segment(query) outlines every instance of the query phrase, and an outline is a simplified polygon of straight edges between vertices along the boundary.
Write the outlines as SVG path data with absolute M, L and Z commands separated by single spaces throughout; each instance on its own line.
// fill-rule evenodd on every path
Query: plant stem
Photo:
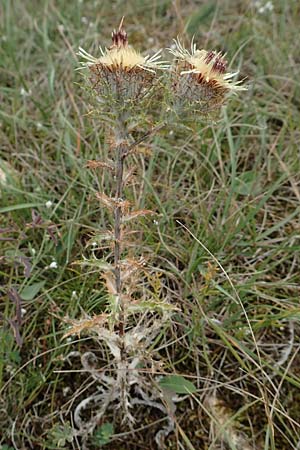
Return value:
M 120 203 L 123 199 L 124 177 L 124 162 L 126 158 L 133 151 L 135 147 L 165 125 L 164 123 L 157 126 L 145 134 L 135 142 L 129 146 L 128 143 L 128 132 L 126 120 L 126 114 L 123 110 L 117 113 L 115 135 L 116 139 L 115 158 L 116 193 L 115 194 L 114 221 L 114 272 L 118 311 L 118 324 L 120 337 L 124 337 L 125 331 L 125 306 L 122 291 L 121 251 L 121 236 L 122 216 L 123 212 Z
M 122 200 L 123 192 L 123 186 L 124 182 L 123 178 L 125 153 L 127 148 L 125 138 L 126 140 L 126 128 L 123 116 L 120 114 L 117 123 L 117 127 L 116 134 L 117 142 L 115 160 L 116 188 L 115 200 L 116 200 L 114 211 L 114 268 L 116 291 L 118 301 L 119 317 L 119 332 L 120 336 L 124 336 L 125 330 L 125 311 L 124 302 L 122 296 L 121 260 L 121 233 L 122 207 L 118 204 Z

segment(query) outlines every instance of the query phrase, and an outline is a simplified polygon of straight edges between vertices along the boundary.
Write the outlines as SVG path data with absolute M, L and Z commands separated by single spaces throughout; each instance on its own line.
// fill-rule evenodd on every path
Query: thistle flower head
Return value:
M 223 56 L 220 52 L 201 50 L 197 49 L 196 44 L 192 41 L 191 47 L 190 51 L 185 48 L 178 39 L 174 41 L 176 47 L 168 50 L 175 56 L 177 64 L 174 77 L 173 88 L 177 97 L 181 97 L 184 102 L 188 102 L 192 104 L 204 114 L 208 114 L 217 110 L 224 102 L 226 98 L 226 94 L 232 91 L 239 91 L 248 89 L 240 85 L 240 81 L 235 82 L 233 79 L 238 73 L 227 72 L 227 63 Z
M 79 54 L 85 61 L 82 66 L 88 67 L 91 73 L 91 80 L 93 87 L 100 96 L 111 94 L 115 97 L 121 98 L 124 100 L 135 100 L 146 94 L 152 86 L 156 78 L 158 69 L 165 69 L 169 67 L 166 62 L 161 60 L 161 51 L 159 51 L 152 56 L 144 56 L 133 48 L 128 45 L 128 41 L 127 34 L 123 27 L 123 18 L 118 29 L 112 32 L 112 46 L 104 50 L 100 47 L 101 56 L 96 58 L 89 54 L 84 49 L 80 48 Z

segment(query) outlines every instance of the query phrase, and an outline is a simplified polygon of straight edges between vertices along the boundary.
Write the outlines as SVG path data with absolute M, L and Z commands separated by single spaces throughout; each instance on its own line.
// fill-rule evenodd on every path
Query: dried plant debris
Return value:
M 234 413 L 228 405 L 226 405 L 224 401 L 218 399 L 216 395 L 213 395 L 206 398 L 205 405 L 211 418 L 211 439 L 213 443 L 212 445 L 217 445 L 211 448 L 217 449 L 228 448 L 234 450 L 261 450 L 261 449 L 250 444 L 248 439 L 240 429 L 234 417 Z

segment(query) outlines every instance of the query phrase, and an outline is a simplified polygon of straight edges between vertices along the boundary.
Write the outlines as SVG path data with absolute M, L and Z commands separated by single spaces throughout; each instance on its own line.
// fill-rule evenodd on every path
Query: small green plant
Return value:
M 52 429 L 48 432 L 48 448 L 52 449 L 65 447 L 67 443 L 72 443 L 74 438 L 74 433 L 72 427 L 71 427 L 69 422 L 67 422 L 63 424 L 55 424 Z
M 94 445 L 98 445 L 102 446 L 108 444 L 111 440 L 111 438 L 114 433 L 114 427 L 112 423 L 105 423 L 94 431 L 93 440 Z

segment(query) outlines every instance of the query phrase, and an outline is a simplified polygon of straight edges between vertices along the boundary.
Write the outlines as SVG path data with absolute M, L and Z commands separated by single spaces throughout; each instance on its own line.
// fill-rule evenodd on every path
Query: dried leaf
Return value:
M 113 295 L 117 295 L 117 291 L 113 274 L 110 272 L 108 272 L 102 275 L 102 276 L 105 280 L 106 287 L 109 294 Z
M 101 232 L 103 233 L 98 233 L 95 235 L 94 236 L 94 240 L 110 240 L 114 239 L 114 235 L 112 231 L 108 230 L 106 231 Z
M 153 152 L 151 148 L 148 146 L 139 145 L 139 146 L 134 147 L 131 151 L 130 149 L 130 154 L 134 153 L 135 154 L 140 154 L 144 156 L 151 156 Z
M 109 230 L 99 233 L 95 234 L 87 243 L 87 246 L 94 245 L 95 245 L 101 242 L 102 241 L 110 241 L 114 240 L 114 234 Z
M 31 211 L 32 219 L 32 223 L 27 225 L 32 227 L 33 229 L 36 226 L 41 225 L 43 222 L 43 220 L 41 216 L 38 212 L 33 209 Z
M 12 228 L 0 228 L 0 234 L 9 233 L 7 232 L 12 233 L 14 232 L 17 231 Z M 8 237 L 2 237 L 1 236 L 0 241 L 12 241 L 16 240 L 16 238 Z M 1 168 L 0 170 L 1 172 Z
M 21 347 L 23 343 L 23 340 L 20 333 L 20 327 L 19 323 L 15 320 L 8 319 L 8 321 L 11 326 L 12 327 L 15 339 L 18 346 Z
M 8 290 L 8 296 L 11 301 L 15 304 L 16 308 L 16 321 L 18 325 L 21 325 L 22 321 L 22 314 L 21 310 L 22 304 L 22 299 L 20 295 L 16 289 L 14 288 L 12 288 Z
M 3 233 L 15 231 L 11 228 L 0 228 L 0 234 Z
M 116 208 L 114 207 L 120 207 L 122 211 L 123 212 L 127 211 L 130 206 L 130 202 L 126 200 L 117 200 L 106 195 L 106 194 L 98 192 L 96 195 L 97 199 L 106 207 L 112 211 Z
M 74 326 L 70 329 L 63 335 L 63 339 L 74 334 L 78 334 L 78 335 L 83 331 L 89 329 L 93 329 L 93 328 L 98 326 L 102 326 L 107 322 L 109 315 L 110 314 L 103 313 L 99 315 L 97 315 L 89 319 L 78 321 L 73 321 L 70 323 Z
M 150 300 L 145 301 L 135 300 L 136 301 L 131 301 L 127 306 L 127 313 L 130 314 L 140 313 L 147 312 L 156 312 L 161 314 L 165 312 L 179 311 L 180 310 L 176 307 L 168 303 L 160 301 Z
M 146 260 L 142 257 L 138 260 L 132 258 L 128 258 L 121 261 L 121 267 L 122 271 L 121 276 L 123 281 L 127 279 L 139 270 L 143 269 L 144 270 L 145 270 Z
M 212 420 L 212 425 L 217 436 L 223 448 L 224 444 L 228 444 L 229 448 L 233 448 L 247 450 L 254 450 L 253 445 L 249 443 L 247 436 L 243 432 L 240 428 L 240 424 L 235 420 L 236 416 L 235 412 L 222 400 L 213 395 L 205 399 L 206 406 L 209 411 L 210 416 Z
M 126 172 L 125 171 L 124 178 L 124 185 L 126 185 L 126 184 L 131 182 L 133 179 L 136 172 L 136 168 L 135 166 L 133 167 Z
M 16 342 L 19 347 L 21 347 L 23 343 L 23 340 L 21 336 L 20 329 L 22 322 L 22 317 L 21 302 L 22 300 L 18 292 L 15 288 L 13 288 L 8 291 L 8 296 L 11 301 L 16 304 L 16 314 L 14 318 L 12 319 L 8 319 L 9 324 L 12 328 Z
M 94 160 L 88 160 L 86 167 L 90 169 L 105 168 L 109 169 L 109 170 L 113 171 L 115 170 L 113 165 L 105 162 Z
M 121 265 L 124 267 L 133 267 L 140 268 L 145 266 L 146 262 L 146 258 L 142 257 L 138 258 L 140 259 L 128 258 L 124 259 L 121 261 Z
M 31 264 L 29 258 L 24 256 L 25 257 L 20 257 L 20 261 L 24 266 L 24 274 L 25 278 L 29 278 L 31 273 Z
M 106 194 L 98 192 L 97 194 L 96 192 L 96 198 L 106 207 L 111 210 L 114 210 L 115 206 L 115 200 L 112 198 L 107 196 Z
M 99 260 L 95 258 L 93 259 L 88 259 L 84 258 L 83 260 L 78 260 L 73 262 L 72 265 L 76 265 L 92 267 L 102 270 L 107 271 L 111 271 L 113 270 L 113 266 L 109 263 L 103 260 Z
M 53 224 L 47 227 L 47 231 L 52 241 L 53 241 L 55 245 L 58 245 L 58 239 L 55 233 L 56 232 L 60 238 L 59 233 L 57 230 L 57 226 L 54 224 Z
M 120 207 L 122 211 L 122 213 L 127 213 L 128 210 L 131 205 L 131 203 L 129 201 L 125 200 L 119 200 L 115 202 L 116 204 L 116 206 Z
M 142 217 L 148 215 L 153 215 L 158 214 L 151 210 L 135 210 L 137 211 L 132 211 L 132 212 L 122 217 L 122 221 L 125 222 L 129 221 L 138 217 Z
M 121 233 L 120 242 L 122 251 L 128 249 L 130 248 L 128 247 L 132 247 L 136 248 L 137 243 L 136 240 L 137 239 L 129 239 L 132 235 L 134 238 L 136 234 L 137 235 L 141 233 L 141 231 L 133 230 L 126 230 L 124 227 L 121 231 Z M 128 239 L 125 238 L 128 237 Z

